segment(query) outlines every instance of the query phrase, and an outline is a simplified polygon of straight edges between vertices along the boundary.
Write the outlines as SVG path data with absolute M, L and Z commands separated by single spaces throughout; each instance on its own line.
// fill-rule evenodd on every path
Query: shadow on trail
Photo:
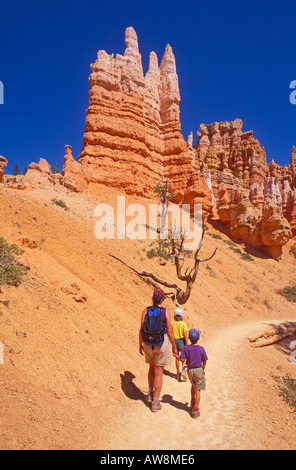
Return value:
M 173 399 L 172 395 L 166 394 L 164 394 L 161 401 L 164 403 L 167 403 L 176 408 L 187 412 L 188 414 L 190 411 L 190 410 L 188 406 L 188 403 L 184 403 L 177 401 Z
M 133 381 L 135 379 L 135 375 L 129 371 L 124 371 L 124 374 L 120 374 L 121 380 L 121 387 L 123 392 L 127 397 L 128 398 L 132 400 L 139 400 L 143 402 L 147 407 L 146 396 L 137 386 Z
M 166 369 L 164 369 L 163 374 L 175 379 L 176 381 L 176 373 L 173 373 Z
M 274 344 L 274 347 L 285 355 L 287 360 L 290 360 L 290 355 L 292 351 L 290 347 L 291 342 L 296 339 L 296 321 L 285 321 L 287 322 L 277 323 L 264 323 L 273 329 L 277 329 L 279 332 L 279 334 L 284 333 L 288 330 L 290 332 L 289 336 L 283 340 L 279 342 Z
M 141 391 L 134 382 L 135 375 L 129 371 L 124 371 L 124 374 L 120 374 L 121 382 L 121 388 L 126 397 L 132 400 L 139 400 L 143 402 L 145 406 L 150 407 L 146 400 L 146 394 Z M 185 411 L 189 413 L 188 403 L 184 403 L 174 400 L 173 396 L 169 394 L 164 394 L 161 399 L 161 402 L 166 403 L 178 409 Z

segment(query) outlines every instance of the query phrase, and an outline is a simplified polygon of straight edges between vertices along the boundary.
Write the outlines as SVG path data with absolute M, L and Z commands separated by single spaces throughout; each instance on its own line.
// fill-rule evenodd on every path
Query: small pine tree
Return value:
M 55 174 L 59 173 L 63 175 L 63 172 L 58 169 L 58 165 L 59 164 L 55 163 L 53 169 L 52 168 L 52 173 Z
M 58 173 L 58 164 L 56 163 L 55 162 L 52 172 L 54 174 Z
M 13 175 L 15 176 L 19 175 L 19 171 L 20 171 L 19 165 L 16 164 L 14 168 Z

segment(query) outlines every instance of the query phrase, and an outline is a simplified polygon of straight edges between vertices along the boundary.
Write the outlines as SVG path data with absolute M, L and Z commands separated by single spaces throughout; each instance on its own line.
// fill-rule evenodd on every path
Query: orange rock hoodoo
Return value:
M 4 173 L 5 167 L 6 167 L 8 163 L 7 159 L 2 156 L 0 156 L 0 183 L 2 183 L 4 178 Z
M 208 125 L 202 124 L 197 134 L 198 140 L 194 147 L 196 154 L 196 165 L 210 180 L 214 198 L 215 208 L 222 222 L 227 223 L 233 236 L 252 245 L 267 247 L 273 257 L 278 258 L 281 253 L 281 248 L 291 237 L 296 235 L 296 187 L 295 183 L 296 167 L 295 146 L 292 150 L 291 161 L 289 167 L 281 167 L 273 161 L 267 166 L 265 150 L 253 136 L 253 131 L 243 133 L 242 128 L 243 123 L 239 118 L 231 122 L 218 122 Z
M 159 67 L 156 52 L 150 52 L 148 73 L 144 76 L 136 32 L 130 26 L 125 33 L 126 50 L 123 55 L 109 55 L 103 50 L 98 51 L 96 63 L 91 64 L 89 103 L 87 111 L 83 147 L 77 163 L 72 156 L 70 146 L 66 146 L 63 174 L 76 182 L 80 188 L 86 189 L 97 183 L 117 188 L 127 193 L 148 197 L 154 197 L 153 189 L 159 181 L 169 178 L 175 195 L 173 202 L 190 204 L 193 210 L 193 203 L 202 203 L 204 216 L 215 214 L 228 225 L 233 236 L 249 244 L 266 248 L 276 258 L 280 257 L 282 247 L 296 232 L 296 165 L 295 148 L 293 148 L 290 167 L 281 168 L 273 161 L 267 166 L 265 150 L 253 136 L 253 131 L 243 132 L 241 120 L 200 125 L 197 143 L 193 146 L 192 132 L 186 143 L 181 133 L 179 102 L 180 96 L 174 53 L 168 44 Z
M 181 133 L 179 101 L 180 96 L 175 59 L 171 46 L 167 45 L 159 67 L 156 52 L 150 52 L 148 73 L 144 76 L 136 32 L 130 26 L 125 33 L 126 48 L 124 54 L 109 55 L 103 50 L 98 51 L 96 63 L 91 64 L 89 106 L 87 110 L 83 145 L 78 162 L 73 158 L 70 144 L 65 146 L 63 174 L 52 172 L 46 160 L 40 159 L 39 164 L 31 163 L 25 176 L 19 179 L 8 177 L 5 184 L 15 189 L 25 189 L 53 187 L 63 190 L 78 191 L 91 189 L 93 185 L 101 184 L 115 188 L 126 193 L 150 198 L 155 196 L 154 189 L 157 183 L 169 179 L 174 195 L 172 202 L 179 204 L 190 204 L 191 214 L 194 210 L 194 204 L 202 204 L 203 216 L 218 216 L 223 223 L 227 224 L 231 235 L 247 244 L 266 249 L 276 259 L 280 258 L 283 246 L 296 234 L 296 155 L 293 147 L 289 166 L 281 167 L 274 160 L 268 165 L 265 151 L 251 131 L 242 132 L 242 120 L 236 119 L 230 122 L 216 122 L 207 125 L 201 124 L 197 134 L 198 140 L 194 146 L 192 131 L 186 143 Z M 4 179 L 4 169 L 8 161 L 0 155 L 0 184 Z
M 120 189 L 127 193 L 148 197 L 155 196 L 152 189 L 163 179 L 168 178 L 173 187 L 175 197 L 174 202 L 198 203 L 202 202 L 204 210 L 208 215 L 212 208 L 212 197 L 203 175 L 195 171 L 194 155 L 188 151 L 188 146 L 181 133 L 179 102 L 180 96 L 175 60 L 171 46 L 167 45 L 159 67 L 156 52 L 150 52 L 149 69 L 144 77 L 141 56 L 139 52 L 137 35 L 133 28 L 128 27 L 125 34 L 126 49 L 123 55 L 109 55 L 103 50 L 98 51 L 96 63 L 91 64 L 89 103 L 87 112 L 82 152 L 77 163 L 67 150 L 65 158 L 64 175 L 73 177 L 81 187 L 88 187 L 95 182 Z

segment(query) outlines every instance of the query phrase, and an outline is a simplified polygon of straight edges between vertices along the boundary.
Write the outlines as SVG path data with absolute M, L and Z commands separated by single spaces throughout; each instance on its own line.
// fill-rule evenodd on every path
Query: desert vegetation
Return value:
M 24 250 L 20 249 L 16 244 L 8 244 L 6 240 L 2 237 L 0 237 L 0 286 L 3 285 L 19 286 L 23 279 L 26 274 L 27 270 L 25 266 L 18 261 L 15 257 L 24 253 Z

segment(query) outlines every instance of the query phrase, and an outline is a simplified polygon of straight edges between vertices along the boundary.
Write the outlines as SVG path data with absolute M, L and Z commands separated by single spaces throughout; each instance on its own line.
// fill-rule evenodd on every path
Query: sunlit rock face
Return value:
M 295 183 L 296 167 L 295 146 L 293 148 L 289 167 L 281 167 L 273 160 L 268 166 L 264 148 L 254 136 L 252 131 L 242 132 L 243 122 L 239 119 L 229 122 L 217 122 L 207 125 L 201 124 L 197 134 L 198 139 L 194 147 L 196 154 L 196 167 L 205 174 L 207 174 L 210 181 L 217 213 L 221 220 L 229 226 L 231 234 L 236 238 L 252 245 L 265 247 L 275 258 L 279 258 L 281 254 L 281 248 L 291 237 L 296 235 L 295 207 L 296 195 Z
M 99 51 L 95 63 L 91 65 L 89 104 L 87 111 L 82 150 L 79 157 L 78 166 L 67 156 L 63 174 L 73 177 L 80 185 L 87 187 L 91 184 L 99 183 L 122 190 L 126 193 L 148 197 L 155 196 L 153 190 L 158 182 L 169 179 L 175 195 L 173 202 L 182 203 L 184 196 L 189 194 L 190 190 L 206 199 L 205 210 L 209 213 L 212 206 L 212 197 L 202 174 L 195 178 L 195 159 L 181 133 L 179 101 L 180 96 L 175 57 L 170 45 L 166 46 L 160 65 L 156 53 L 151 51 L 149 58 L 149 69 L 144 77 L 142 60 L 138 45 L 138 39 L 134 28 L 128 27 L 125 33 L 126 48 L 124 54 L 110 55 L 104 50 Z M 201 182 L 201 187 L 197 190 L 197 179 Z

